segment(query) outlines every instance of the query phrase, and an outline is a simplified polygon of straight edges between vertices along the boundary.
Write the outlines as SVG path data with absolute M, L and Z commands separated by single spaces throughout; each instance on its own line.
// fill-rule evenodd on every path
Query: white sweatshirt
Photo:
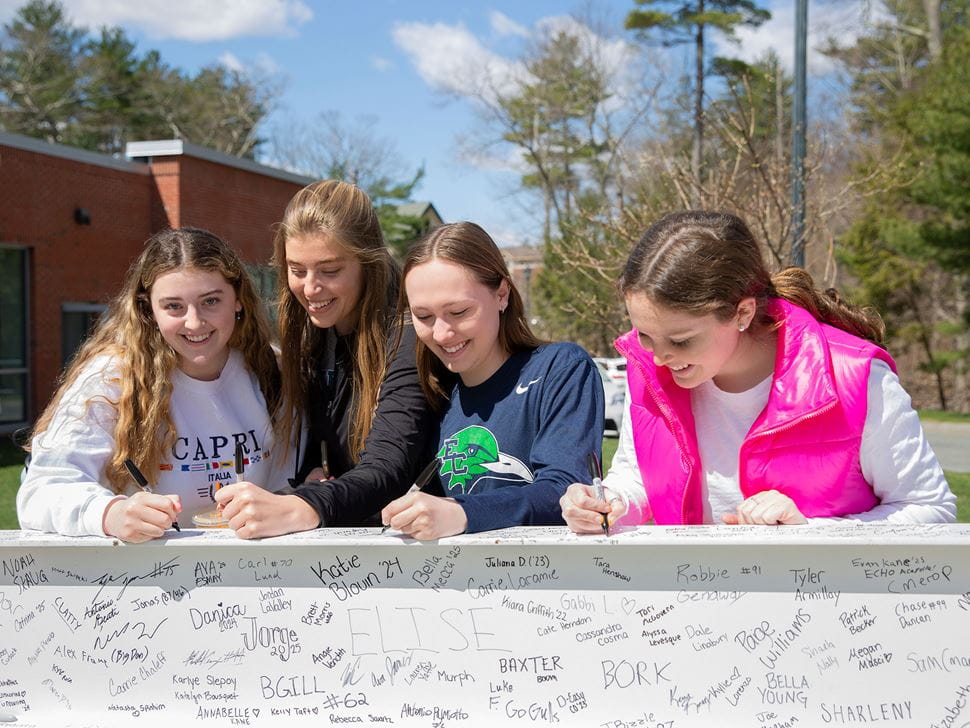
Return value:
M 918 416 L 898 378 L 883 361 L 873 360 L 868 385 L 867 413 L 860 450 L 860 463 L 863 476 L 871 484 L 880 504 L 869 511 L 840 518 L 810 518 L 809 523 L 843 521 L 909 523 L 954 522 L 956 517 L 956 497 L 950 490 L 938 461 L 922 429 Z M 738 478 L 738 455 L 742 441 L 757 417 L 767 404 L 771 378 L 745 392 L 734 394 L 719 391 L 711 380 L 692 392 L 692 408 L 703 471 L 704 523 L 721 524 L 721 513 L 734 510 L 742 501 Z M 632 524 L 647 522 L 644 513 L 647 499 L 634 448 L 629 401 L 627 397 L 618 448 L 603 484 L 629 504 L 629 513 L 619 522 Z
M 255 376 L 247 368 L 241 353 L 233 349 L 218 379 L 211 381 L 195 380 L 176 368 L 172 376 L 171 414 L 177 436 L 172 452 L 163 458 L 158 472 L 144 474 L 157 493 L 181 496 L 180 526 L 192 527 L 191 516 L 214 508 L 214 485 L 234 482 L 234 452 L 237 439 L 244 445 L 246 460 L 245 479 L 275 492 L 287 486 L 287 477 L 294 473 L 294 448 L 277 452 L 264 398 Z M 120 389 L 116 364 L 108 355 L 93 359 L 66 391 L 48 429 L 32 440 L 32 458 L 17 495 L 17 509 L 21 527 L 70 535 L 105 535 L 102 529 L 103 510 L 117 496 L 106 484 L 105 467 L 113 451 L 117 412 L 112 402 L 118 399 Z M 125 493 L 131 495 L 139 490 L 133 481 Z

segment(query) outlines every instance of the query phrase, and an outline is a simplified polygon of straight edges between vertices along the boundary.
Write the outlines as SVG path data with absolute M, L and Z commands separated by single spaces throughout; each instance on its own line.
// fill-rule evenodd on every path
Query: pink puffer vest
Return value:
M 895 363 L 887 353 L 870 342 L 820 322 L 803 309 L 782 299 L 773 299 L 768 312 L 780 322 L 774 373 L 768 402 L 742 443 L 739 455 L 739 485 L 744 498 L 765 490 L 775 489 L 791 497 L 805 517 L 829 517 L 868 511 L 879 502 L 860 471 L 859 451 L 867 410 L 867 385 L 872 358 L 882 359 L 895 371 Z M 651 354 L 641 347 L 635 329 L 615 340 L 616 349 L 626 357 L 633 435 L 637 460 L 655 522 L 660 525 L 703 523 L 701 469 L 689 391 L 676 385 L 667 367 L 656 367 Z

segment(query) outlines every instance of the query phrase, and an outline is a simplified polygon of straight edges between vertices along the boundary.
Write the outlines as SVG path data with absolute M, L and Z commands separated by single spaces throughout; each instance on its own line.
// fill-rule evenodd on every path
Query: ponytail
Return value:
M 775 295 L 801 307 L 808 311 L 815 319 L 872 342 L 882 348 L 885 334 L 885 324 L 876 310 L 870 307 L 861 308 L 844 301 L 836 289 L 830 288 L 823 292 L 817 289 L 810 274 L 802 268 L 790 267 L 770 276 Z

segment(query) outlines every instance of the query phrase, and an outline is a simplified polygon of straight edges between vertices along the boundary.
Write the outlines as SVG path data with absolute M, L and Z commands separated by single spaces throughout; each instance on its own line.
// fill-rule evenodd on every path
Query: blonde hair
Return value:
M 412 246 L 406 255 L 402 275 L 402 282 L 413 268 L 433 260 L 441 260 L 462 266 L 470 271 L 477 281 L 494 291 L 498 289 L 503 280 L 508 282 L 509 292 L 507 307 L 500 316 L 498 340 L 504 351 L 511 353 L 534 349 L 544 343 L 532 333 L 526 318 L 523 300 L 513 283 L 505 262 L 497 245 L 484 229 L 472 222 L 458 222 L 440 226 Z M 449 396 L 442 384 L 443 379 L 448 376 L 446 368 L 427 346 L 418 339 L 416 347 L 417 367 L 422 388 L 428 401 L 439 411 Z M 402 284 L 399 296 L 398 311 L 403 324 L 409 308 L 405 288 Z
M 109 402 L 119 414 L 114 429 L 114 449 L 106 470 L 107 480 L 118 494 L 125 490 L 130 477 L 122 464 L 129 457 L 146 473 L 157 471 L 164 454 L 174 446 L 176 435 L 170 412 L 172 388 L 171 375 L 177 364 L 177 355 L 162 337 L 153 315 L 150 297 L 152 286 L 163 274 L 184 269 L 218 272 L 231 285 L 242 308 L 228 345 L 241 352 L 249 369 L 255 374 L 266 403 L 273 426 L 277 432 L 281 399 L 280 376 L 269 338 L 269 325 L 253 284 L 240 259 L 230 246 L 209 231 L 185 227 L 161 231 L 148 239 L 142 252 L 129 269 L 122 288 L 60 379 L 56 392 L 35 425 L 32 435 L 37 436 L 48 429 L 66 391 L 93 358 L 108 354 L 116 360 L 120 389 L 118 400 Z
M 770 298 L 782 298 L 806 309 L 818 320 L 882 346 L 885 330 L 884 323 L 876 310 L 859 308 L 843 300 L 835 289 L 818 291 L 809 272 L 792 266 L 770 276 L 757 242 L 745 223 L 735 215 L 722 212 L 688 211 L 666 215 L 647 229 L 632 251 L 619 280 L 620 291 L 625 295 L 635 292 L 645 294 L 652 300 L 669 308 L 699 315 L 712 314 L 724 321 L 735 315 L 738 303 L 745 298 L 754 297 L 757 307 L 754 322 L 762 328 L 776 326 L 765 309 Z
M 393 321 L 393 301 L 396 296 L 398 280 L 397 269 L 385 244 L 378 218 L 370 199 L 359 187 L 341 181 L 327 180 L 312 184 L 299 191 L 290 201 L 274 237 L 273 262 L 278 272 L 278 322 L 283 355 L 281 364 L 284 400 L 296 404 L 295 411 L 303 411 L 315 368 L 315 354 L 321 350 L 324 332 L 314 325 L 300 302 L 289 288 L 286 263 L 286 241 L 292 237 L 324 236 L 349 251 L 362 266 L 363 279 L 358 308 L 356 347 L 352 357 L 353 405 L 349 442 L 351 460 L 356 462 L 359 458 L 372 425 L 382 382 L 388 362 L 388 337 Z

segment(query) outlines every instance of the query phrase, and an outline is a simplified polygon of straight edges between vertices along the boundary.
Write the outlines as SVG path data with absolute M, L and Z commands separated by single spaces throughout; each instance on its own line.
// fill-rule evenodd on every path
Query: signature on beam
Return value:
M 140 639 L 151 640 L 160 628 L 168 618 L 163 618 L 151 631 L 147 628 L 145 622 L 141 621 L 134 623 L 126 622 L 124 626 L 119 629 L 110 632 L 104 635 L 99 635 L 95 638 L 93 649 L 105 648 L 110 642 L 131 630 L 137 632 L 136 639 Z
M 116 598 L 121 599 L 128 585 L 135 581 L 143 579 L 154 579 L 171 576 L 179 565 L 176 556 L 165 562 L 156 562 L 154 568 L 144 574 L 129 577 L 127 571 L 117 575 L 106 573 L 89 581 L 102 586 L 92 599 L 92 604 L 96 601 L 105 587 L 120 581 L 123 585 L 122 589 Z

